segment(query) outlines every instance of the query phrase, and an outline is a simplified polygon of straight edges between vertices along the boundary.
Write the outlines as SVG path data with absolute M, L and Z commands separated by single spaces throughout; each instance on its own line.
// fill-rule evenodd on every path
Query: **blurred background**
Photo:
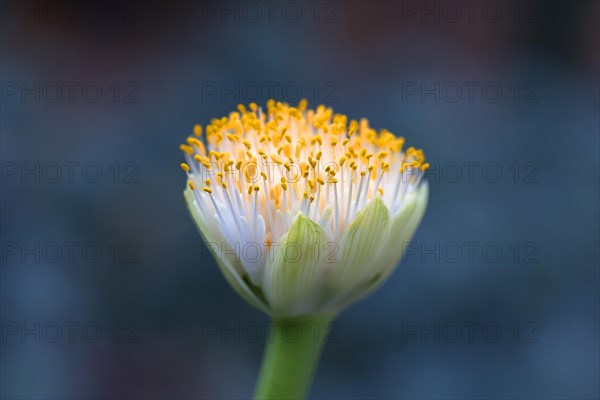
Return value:
M 373 125 L 407 137 L 407 143 L 424 149 L 429 161 L 430 203 L 423 222 L 397 271 L 380 290 L 341 315 L 332 330 L 310 395 L 314 398 L 492 399 L 505 398 L 551 398 L 590 399 L 599 397 L 599 10 L 598 2 L 291 1 L 253 2 L 58 2 L 2 1 L 0 18 L 1 144 L 1 315 L 0 394 L 3 399 L 247 398 L 252 392 L 268 331 L 268 318 L 242 301 L 226 283 L 195 229 L 182 197 L 185 181 L 178 147 L 195 125 L 226 114 L 239 103 L 263 103 L 270 97 L 296 104 L 304 96 L 312 106 L 322 102 L 351 117 L 368 117 Z

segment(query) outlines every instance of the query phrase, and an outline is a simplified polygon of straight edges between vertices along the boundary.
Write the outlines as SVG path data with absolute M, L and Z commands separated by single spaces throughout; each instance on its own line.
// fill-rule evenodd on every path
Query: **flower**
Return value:
M 187 162 L 180 165 L 187 174 L 188 182 L 184 195 L 196 225 L 216 259 L 226 279 L 246 301 L 274 317 L 290 317 L 328 313 L 333 315 L 364 296 L 384 281 L 395 268 L 423 216 L 428 198 L 428 185 L 422 178 L 428 166 L 422 151 L 411 147 L 403 151 L 404 140 L 384 129 L 378 132 L 371 128 L 367 120 L 353 120 L 322 105 L 312 111 L 303 99 L 296 108 L 270 99 L 264 110 L 252 102 L 247 109 L 243 104 L 226 117 L 212 120 L 205 130 L 205 140 L 201 125 L 194 126 L 194 132 L 181 147 Z

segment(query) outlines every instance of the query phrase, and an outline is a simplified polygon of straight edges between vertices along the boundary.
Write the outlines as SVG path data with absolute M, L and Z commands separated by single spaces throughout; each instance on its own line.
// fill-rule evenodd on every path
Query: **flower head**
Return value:
M 247 109 L 243 104 L 226 117 L 211 120 L 204 133 L 200 125 L 195 125 L 194 132 L 181 147 L 187 162 L 180 165 L 188 177 L 185 197 L 193 218 L 229 283 L 250 303 L 273 316 L 282 317 L 338 312 L 374 289 L 392 272 L 423 216 L 429 190 L 422 177 L 428 166 L 422 151 L 411 147 L 404 150 L 404 138 L 395 136 L 387 130 L 374 131 L 366 119 L 352 120 L 321 104 L 313 111 L 303 99 L 296 108 L 270 99 L 264 110 L 252 102 Z

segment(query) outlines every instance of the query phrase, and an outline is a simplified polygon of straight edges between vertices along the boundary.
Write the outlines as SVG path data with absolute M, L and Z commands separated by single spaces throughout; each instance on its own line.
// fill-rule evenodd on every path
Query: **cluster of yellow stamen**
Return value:
M 221 205 L 235 218 L 243 217 L 249 220 L 254 216 L 262 215 L 268 230 L 273 227 L 277 211 L 300 211 L 317 220 L 329 206 L 336 212 L 332 221 L 333 231 L 350 223 L 353 216 L 369 200 L 375 196 L 381 196 L 385 203 L 392 208 L 401 202 L 404 195 L 418 186 L 425 170 L 429 167 L 422 150 L 411 147 L 403 150 L 405 140 L 384 129 L 378 132 L 370 127 L 367 119 L 349 120 L 346 115 L 334 113 L 332 109 L 320 104 L 315 110 L 307 109 L 307 100 L 301 100 L 297 107 L 269 99 L 265 111 L 252 102 L 248 107 L 238 104 L 237 111 L 219 119 L 212 119 L 204 131 L 200 125 L 195 125 L 193 134 L 180 147 L 188 161 L 180 166 L 188 175 L 188 185 L 195 193 L 199 187 L 210 196 L 214 209 L 208 213 L 218 212 Z M 211 203 L 198 194 L 197 198 L 208 208 Z M 335 198 L 335 207 L 330 199 Z

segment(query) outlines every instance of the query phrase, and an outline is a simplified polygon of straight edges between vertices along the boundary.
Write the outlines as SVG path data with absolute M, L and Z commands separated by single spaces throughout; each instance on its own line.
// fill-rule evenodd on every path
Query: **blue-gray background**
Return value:
M 266 317 L 243 302 L 226 284 L 192 223 L 181 195 L 186 180 L 178 165 L 182 159 L 178 146 L 195 125 L 230 112 L 238 102 L 264 102 L 270 96 L 295 103 L 300 93 L 312 103 L 323 102 L 353 117 L 369 117 L 374 127 L 385 127 L 424 149 L 432 165 L 429 208 L 403 263 L 379 291 L 341 315 L 324 352 L 311 394 L 314 398 L 599 398 L 599 342 L 598 205 L 599 159 L 598 2 L 418 2 L 231 2 L 132 2 L 81 6 L 74 2 L 52 3 L 4 1 L 1 18 L 1 155 L 2 159 L 1 398 L 237 398 L 251 395 L 268 329 Z

